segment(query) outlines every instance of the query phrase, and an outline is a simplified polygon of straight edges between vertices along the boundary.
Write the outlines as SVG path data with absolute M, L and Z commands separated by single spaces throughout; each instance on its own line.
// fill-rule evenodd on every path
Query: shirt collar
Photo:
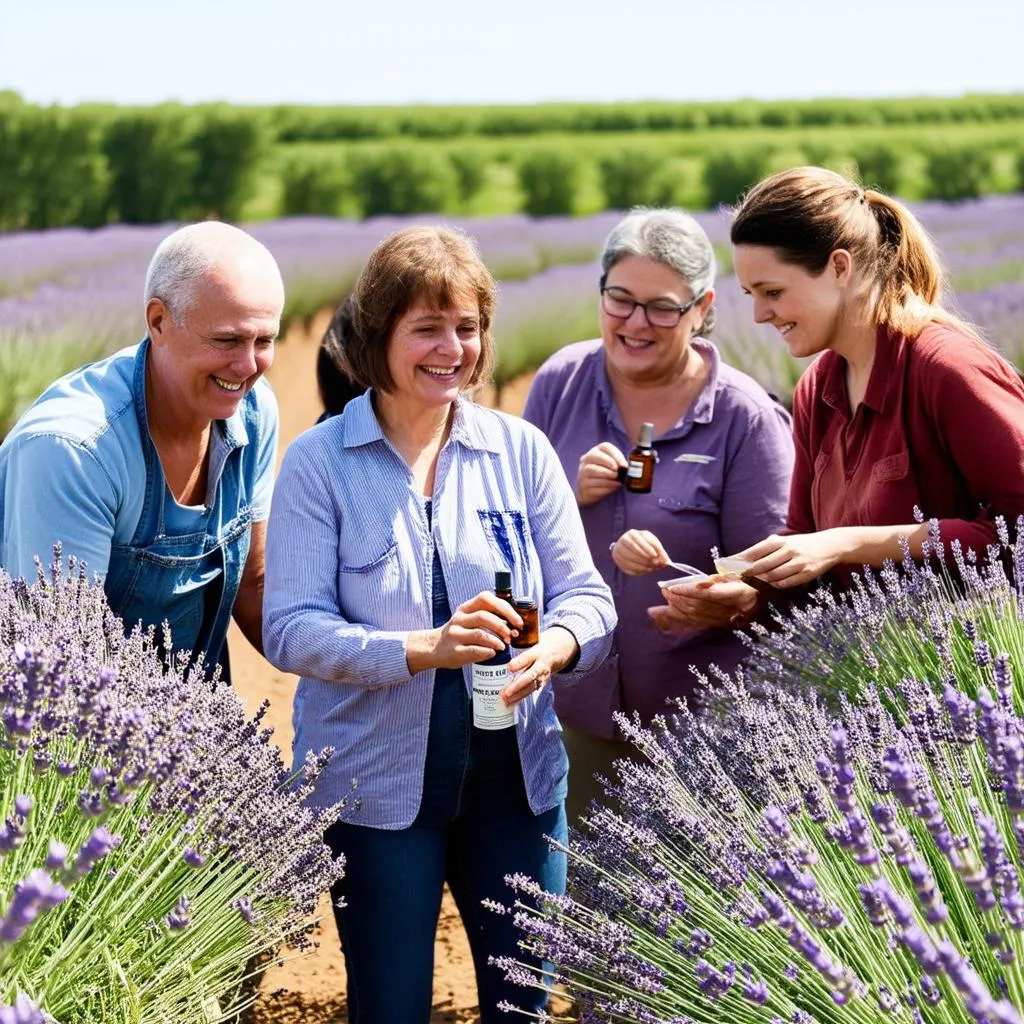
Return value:
M 869 379 L 861 404 L 877 413 L 883 412 L 892 392 L 890 382 L 898 351 L 899 335 L 891 335 L 886 325 L 879 325 L 876 336 L 876 349 Z M 822 399 L 827 405 L 850 416 L 849 397 L 846 386 L 846 360 L 830 350 L 820 357 L 828 361 L 823 370 Z
M 229 419 L 214 421 L 214 426 L 219 429 L 227 445 L 232 448 L 242 447 L 248 444 L 250 439 L 246 427 L 241 405 Z
M 344 412 L 345 428 L 343 442 L 344 447 L 353 448 L 387 439 L 372 407 L 372 391 L 368 390 L 362 395 L 347 404 Z M 502 448 L 484 429 L 480 417 L 472 414 L 475 404 L 465 396 L 460 396 L 455 402 L 455 412 L 449 440 L 457 442 L 467 448 L 501 454 Z
M 690 341 L 691 347 L 704 358 L 708 370 L 706 379 L 700 391 L 689 408 L 682 417 L 671 429 L 678 429 L 684 422 L 699 423 L 710 423 L 713 416 L 721 363 L 721 358 L 716 346 L 706 339 L 693 337 Z M 625 429 L 615 403 L 602 349 L 602 356 L 597 365 L 597 385 L 600 402 L 609 422 L 623 432 Z
M 899 334 L 891 334 L 885 325 L 879 325 L 876 335 L 876 347 L 874 359 L 867 387 L 862 402 L 878 414 L 882 412 L 893 393 L 893 389 L 890 385 L 898 354 L 900 338 Z

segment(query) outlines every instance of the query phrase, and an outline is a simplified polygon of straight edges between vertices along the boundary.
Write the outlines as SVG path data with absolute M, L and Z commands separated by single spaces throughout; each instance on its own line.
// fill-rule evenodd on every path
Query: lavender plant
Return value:
M 261 723 L 266 707 L 250 720 L 230 686 L 212 686 L 184 660 L 162 661 L 152 633 L 128 633 L 107 606 L 101 587 L 72 570 L 62 576 L 58 559 L 49 578 L 29 586 L 0 574 L 0 1024 L 212 1022 L 232 1020 L 246 999 L 238 994 L 249 962 L 283 943 L 304 948 L 318 896 L 343 874 L 320 838 L 339 808 L 316 814 L 302 804 L 330 752 L 290 773 Z
M 512 909 L 527 946 L 555 967 L 540 978 L 512 959 L 499 964 L 521 984 L 564 983 L 576 1004 L 580 1022 L 626 1021 L 647 1024 L 866 1021 L 1018 1023 L 1024 1006 L 1024 908 L 1020 874 L 1024 858 L 1024 719 L 1014 678 L 1024 672 L 1021 649 L 1024 591 L 1005 574 L 1001 558 L 991 557 L 982 565 L 959 559 L 960 580 L 928 566 L 868 576 L 848 602 L 824 602 L 777 644 L 773 679 L 722 678 L 717 708 L 655 721 L 649 729 L 619 716 L 639 757 L 618 763 L 607 806 L 594 808 L 569 846 L 570 880 L 566 897 L 542 892 L 527 878 L 509 878 L 519 897 Z M 794 685 L 785 674 L 829 671 L 839 664 L 858 685 L 851 695 Z M 993 551 L 1022 567 L 1023 541 L 1013 550 Z
M 1012 546 L 1006 523 L 997 519 L 998 540 L 979 562 L 973 552 L 964 553 L 956 541 L 947 549 L 941 542 L 937 523 L 933 521 L 928 549 L 934 556 L 919 564 L 907 556 L 900 567 L 890 564 L 877 573 L 868 568 L 851 576 L 849 588 L 838 594 L 828 587 L 815 591 L 803 605 L 794 605 L 768 628 L 756 624 L 746 638 L 751 651 L 744 667 L 749 685 L 755 687 L 813 687 L 824 693 L 858 694 L 870 680 L 884 693 L 892 692 L 907 673 L 940 692 L 949 680 L 973 699 L 992 669 L 1009 672 L 1011 665 L 1024 666 L 1024 601 L 1021 590 L 1024 572 L 1024 518 L 1016 524 L 1017 541 Z M 713 701 L 716 687 L 712 682 L 706 693 Z M 1017 697 L 1017 709 L 1024 707 L 1024 691 Z

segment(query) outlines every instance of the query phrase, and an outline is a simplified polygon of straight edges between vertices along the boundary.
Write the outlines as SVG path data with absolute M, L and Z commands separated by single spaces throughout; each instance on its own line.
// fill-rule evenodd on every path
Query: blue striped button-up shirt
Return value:
M 348 405 L 343 413 L 303 433 L 286 452 L 274 495 L 267 542 L 263 637 L 267 658 L 280 669 L 300 675 L 293 713 L 295 763 L 328 745 L 336 750 L 310 802 L 324 807 L 357 787 L 353 822 L 392 830 L 409 826 L 416 816 L 421 799 L 434 675 L 432 670 L 410 675 L 406 660 L 407 633 L 432 628 L 432 561 L 437 548 L 452 608 L 493 587 L 495 569 L 511 569 L 515 596 L 539 601 L 543 627 L 565 626 L 578 640 L 581 655 L 571 671 L 556 676 L 554 685 L 569 685 L 591 672 L 607 655 L 616 618 L 609 589 L 593 565 L 571 488 L 548 440 L 531 424 L 460 399 L 436 469 L 431 528 L 408 466 L 382 433 L 368 393 Z M 566 761 L 550 685 L 524 699 L 516 709 L 516 731 L 530 805 L 536 814 L 556 805 L 565 795 Z M 471 667 L 463 669 L 468 695 L 471 691 Z

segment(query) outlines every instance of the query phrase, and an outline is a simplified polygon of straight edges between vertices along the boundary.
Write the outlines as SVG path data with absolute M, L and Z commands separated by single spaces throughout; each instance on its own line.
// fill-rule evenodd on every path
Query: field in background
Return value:
M 93 231 L 72 229 L 0 235 L 0 438 L 32 399 L 61 372 L 138 340 L 142 333 L 142 285 L 150 254 L 172 225 L 115 226 Z M 561 345 L 597 334 L 597 259 L 602 242 L 620 214 L 607 212 L 587 217 L 449 219 L 477 238 L 485 260 L 501 284 L 495 330 L 498 358 L 495 380 L 498 387 L 534 368 Z M 956 307 L 1017 365 L 1024 368 L 1024 195 L 1007 195 L 960 203 L 920 202 L 914 208 L 937 241 L 951 272 Z M 285 277 L 288 298 L 286 321 L 296 324 L 346 296 L 367 254 L 384 235 L 407 223 L 437 220 L 436 216 L 413 218 L 379 217 L 362 222 L 337 218 L 293 218 L 258 224 L 251 229 L 277 257 Z M 749 300 L 742 295 L 729 266 L 728 218 L 724 210 L 698 214 L 722 261 L 715 300 L 720 314 L 714 338 L 725 358 L 786 400 L 802 367 L 789 357 L 775 330 L 752 325 Z
M 466 216 L 584 214 L 641 204 L 673 204 L 696 210 L 731 203 L 752 183 L 775 169 L 807 162 L 830 166 L 909 199 L 953 200 L 1024 190 L 1024 96 L 972 96 L 945 99 L 849 100 L 710 103 L 546 104 L 524 107 L 250 107 L 221 104 L 127 108 L 96 104 L 70 108 L 36 106 L 0 91 L 0 230 L 151 223 L 207 217 L 251 221 L 298 215 L 369 217 L 427 212 Z

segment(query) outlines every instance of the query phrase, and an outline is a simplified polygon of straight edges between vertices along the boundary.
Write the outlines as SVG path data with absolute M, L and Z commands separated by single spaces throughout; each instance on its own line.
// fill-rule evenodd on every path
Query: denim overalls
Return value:
M 226 635 L 249 548 L 253 482 L 243 479 L 241 458 L 233 458 L 234 451 L 259 436 L 259 417 L 255 402 L 242 401 L 242 430 L 229 420 L 213 423 L 211 430 L 224 432 L 221 443 L 215 445 L 211 436 L 206 503 L 201 512 L 189 511 L 187 533 L 167 522 L 168 504 L 174 501 L 167 488 L 161 463 L 149 433 L 145 400 L 145 372 L 149 341 L 140 344 L 134 368 L 133 391 L 146 468 L 144 506 L 135 532 L 128 544 L 113 543 L 104 587 L 111 606 L 129 628 L 140 620 L 146 625 L 170 624 L 173 650 L 204 654 L 209 671 L 216 662 L 226 661 Z

